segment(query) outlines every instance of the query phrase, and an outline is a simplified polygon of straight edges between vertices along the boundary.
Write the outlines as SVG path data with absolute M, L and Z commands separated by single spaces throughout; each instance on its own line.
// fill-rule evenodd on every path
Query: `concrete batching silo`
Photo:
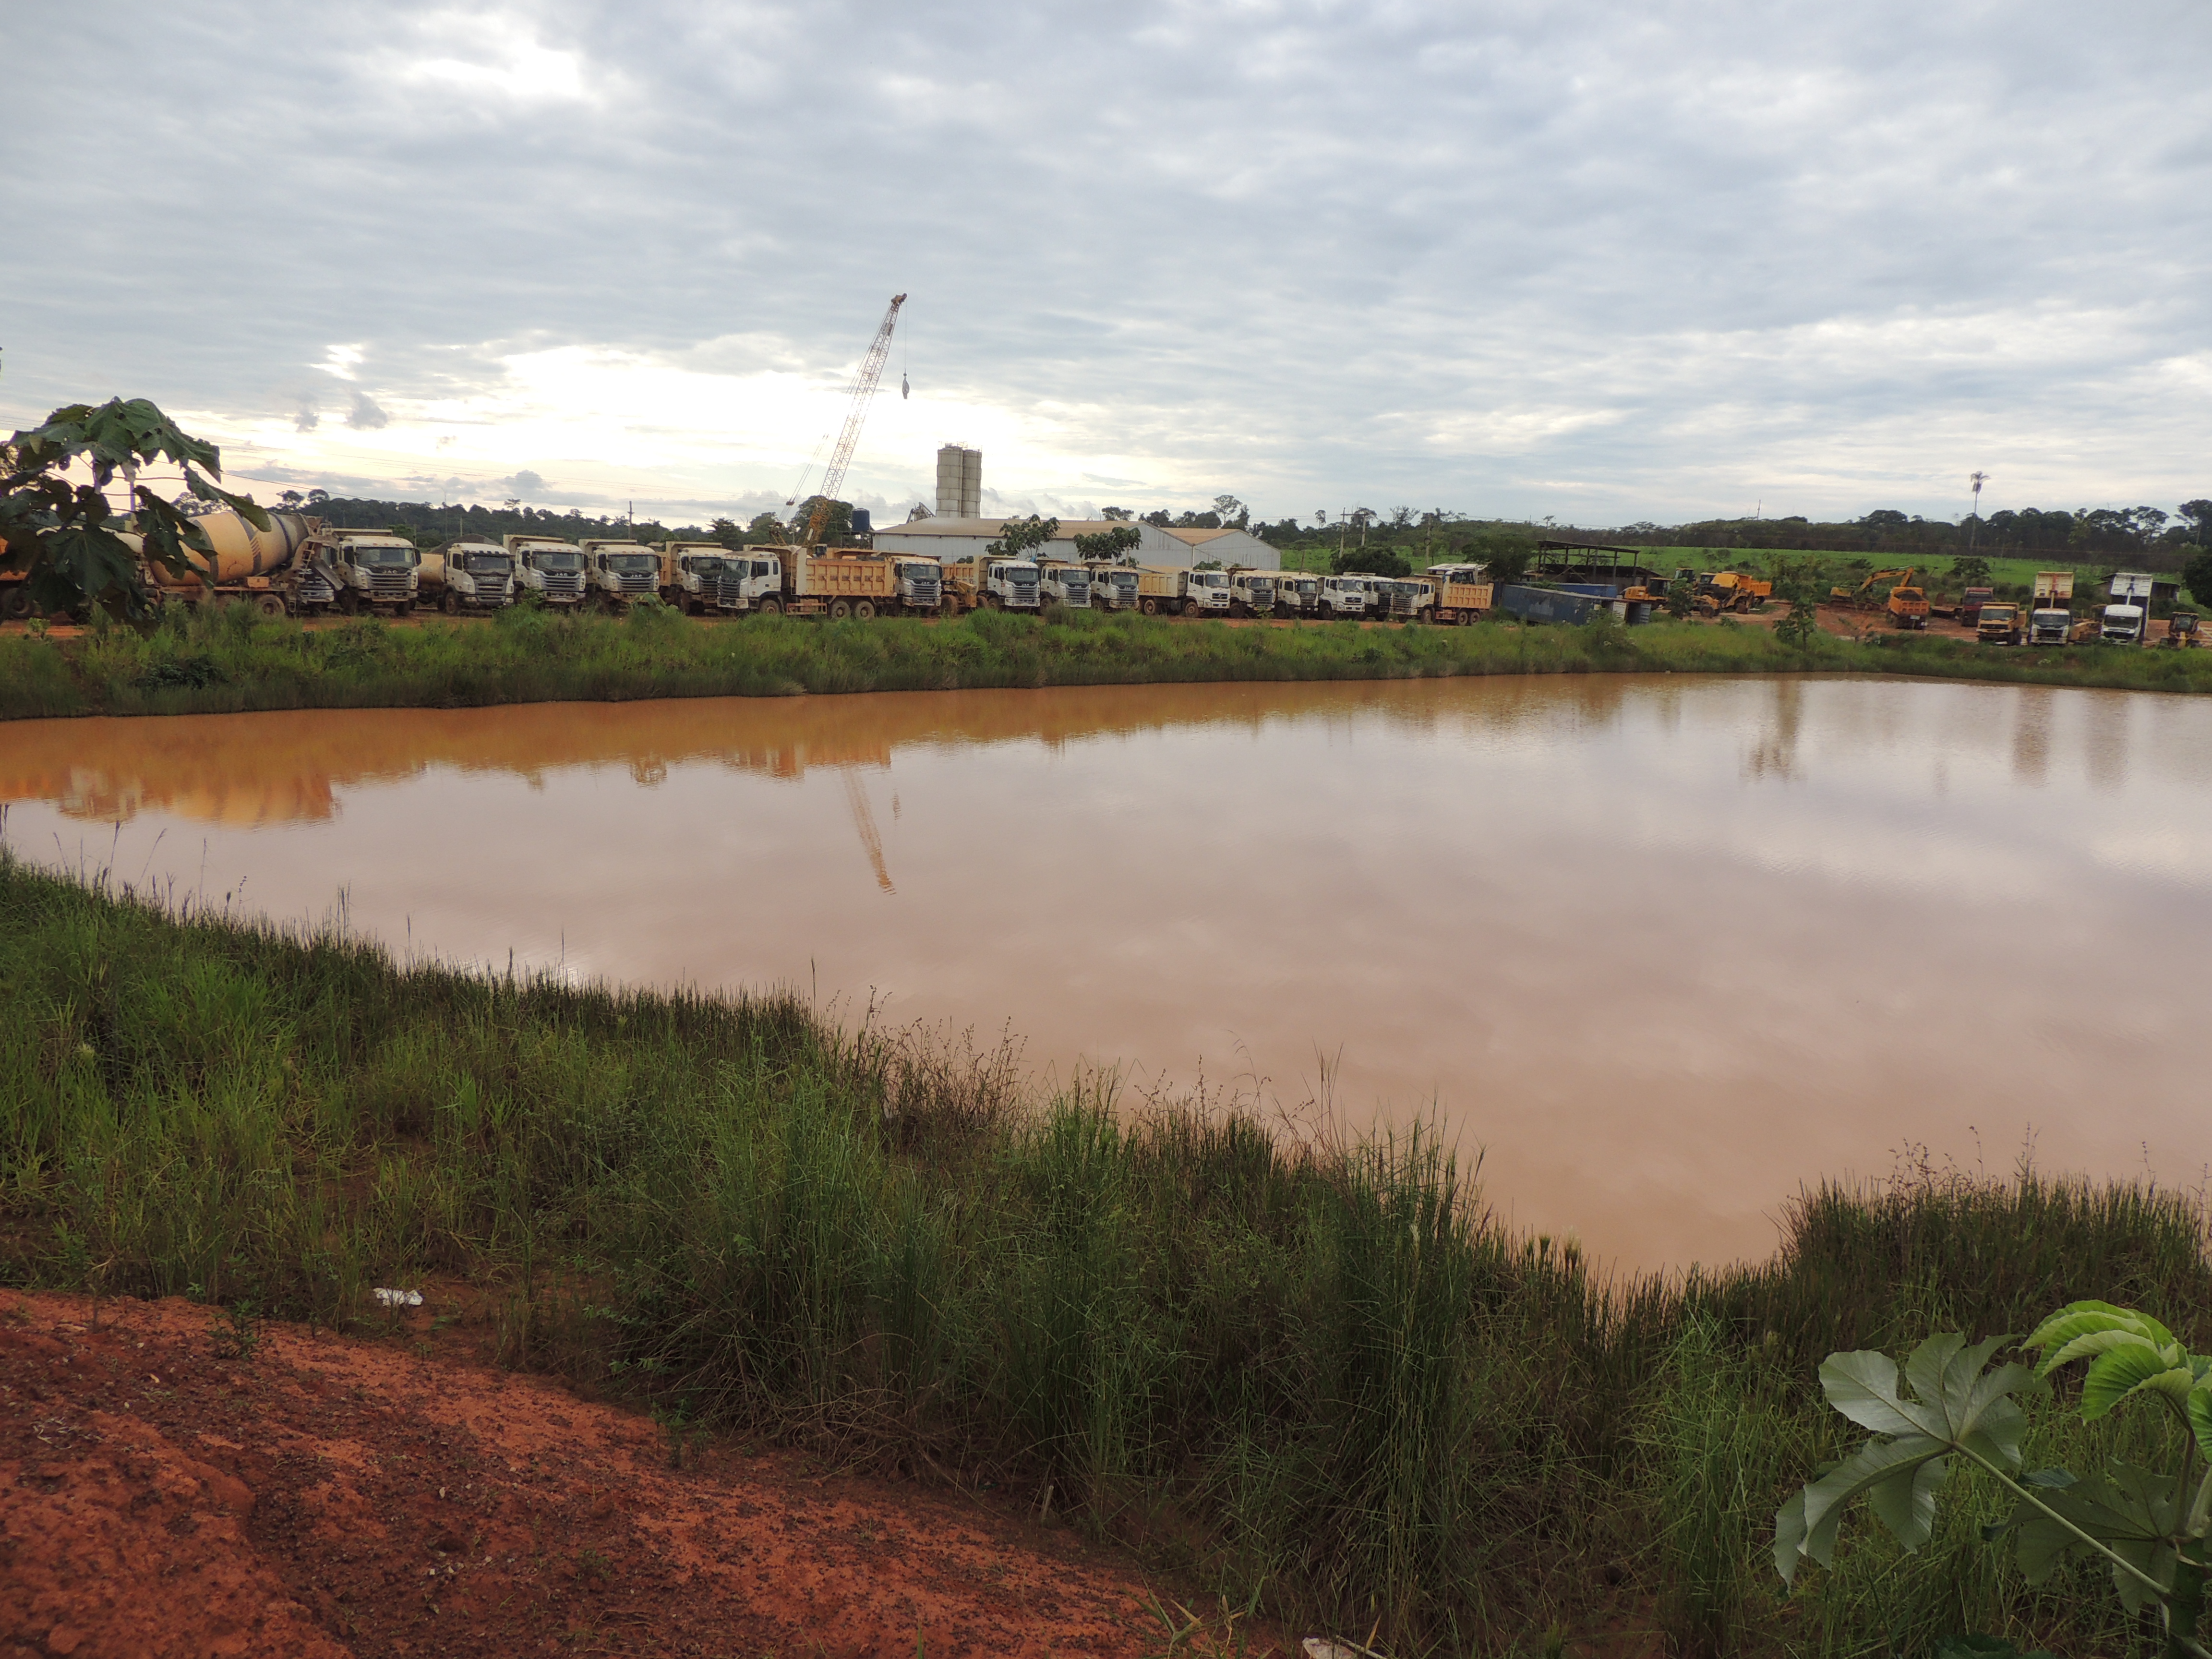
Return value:
M 945 518 L 974 518 L 981 516 L 981 452 L 957 445 L 945 445 L 938 452 L 937 480 L 937 515 Z

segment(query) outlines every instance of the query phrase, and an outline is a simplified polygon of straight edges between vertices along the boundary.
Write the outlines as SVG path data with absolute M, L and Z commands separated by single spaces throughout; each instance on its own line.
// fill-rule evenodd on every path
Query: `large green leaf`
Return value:
M 1947 1449 L 1943 1443 L 1925 1436 L 1916 1435 L 1870 1442 L 1792 1498 L 1778 1516 L 1776 1563 L 1786 1583 L 1793 1579 L 1799 1561 L 1807 1555 L 1825 1566 L 1832 1565 L 1837 1533 L 1848 1504 L 1864 1492 L 1875 1495 L 1877 1511 L 1909 1550 L 1925 1543 L 1932 1521 L 1935 1493 L 1944 1475 L 1939 1462 Z M 1920 1484 L 1923 1469 L 1936 1466 L 1923 1492 Z
M 2079 1414 L 2085 1420 L 2094 1420 L 2108 1413 L 2118 1402 L 2139 1390 L 2150 1389 L 2169 1397 L 2177 1407 L 2184 1407 L 2196 1380 L 2193 1370 L 2186 1364 L 2186 1354 L 2156 1348 L 2146 1342 L 2134 1342 L 2098 1353 L 2084 1377 Z
M 1805 1555 L 1827 1565 L 1844 1510 L 1861 1493 L 1869 1496 L 1879 1518 L 1907 1550 L 1917 1550 L 1931 1534 L 1936 1497 L 1947 1472 L 1946 1454 L 1964 1450 L 2000 1468 L 2017 1468 L 2026 1419 L 2009 1395 L 2033 1380 L 2026 1367 L 2008 1364 L 1984 1374 L 1984 1365 L 2008 1338 L 1998 1336 L 1969 1347 L 1960 1334 L 1932 1336 L 1917 1346 L 1902 1367 L 1885 1355 L 1866 1351 L 1832 1354 L 1820 1370 L 1824 1393 L 1839 1413 L 1877 1434 L 1850 1457 L 1806 1486 L 1777 1516 L 1776 1561 L 1786 1582 Z M 1900 1380 L 1910 1385 L 1910 1394 L 1899 1395 Z
M 2071 1360 L 2140 1345 L 2166 1358 L 2168 1367 L 2186 1364 L 2185 1352 L 2170 1330 L 2148 1316 L 2100 1301 L 2087 1300 L 2070 1304 L 2045 1321 L 2021 1346 L 2044 1352 L 2036 1371 L 2043 1376 Z
M 2140 1466 L 2114 1463 L 2108 1474 L 2092 1474 L 2062 1486 L 2039 1480 L 2029 1482 L 2037 1498 L 2079 1530 L 2078 1534 L 2025 1499 L 2016 1506 L 2010 1524 L 2016 1534 L 2017 1558 L 2024 1576 L 2032 1585 L 2045 1583 L 2059 1561 L 2069 1554 L 2094 1556 L 2097 1553 L 2080 1534 L 2086 1534 L 2164 1586 L 2172 1584 L 2175 1554 L 2167 1540 L 2177 1519 L 2172 1475 Z M 2116 1566 L 2112 1569 L 2116 1587 L 2131 1613 L 2160 1599 L 2139 1577 Z
M 2185 1403 L 2186 1413 L 2202 1453 L 2209 1462 L 2212 1462 L 2212 1381 L 2200 1379 L 2191 1389 Z

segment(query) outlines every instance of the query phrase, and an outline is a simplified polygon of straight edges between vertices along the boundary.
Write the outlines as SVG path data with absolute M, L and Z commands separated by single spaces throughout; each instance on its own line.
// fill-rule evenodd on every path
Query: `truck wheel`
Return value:
M 849 601 L 842 597 L 830 601 L 828 614 L 831 619 L 839 621 L 848 619 L 852 614 L 852 607 Z
M 440 610 L 448 617 L 457 616 L 460 609 L 459 596 L 454 590 L 448 588 L 440 599 Z
M 768 617 L 781 617 L 782 611 L 782 605 L 778 599 L 772 597 L 767 597 L 759 601 L 757 607 L 759 614 Z
M 1000 596 L 994 594 L 986 596 L 983 601 L 984 606 L 995 612 L 1003 611 L 1004 603 Z
M 1158 610 L 1158 601 L 1152 598 L 1144 598 L 1140 603 L 1140 610 L 1142 614 L 1148 617 L 1157 616 Z
M 337 600 L 337 608 L 349 617 L 357 616 L 360 611 L 360 602 L 358 593 L 354 590 L 349 588 L 343 591 Z
M 23 621 L 32 615 L 34 608 L 27 582 L 10 583 L 4 590 L 0 590 L 0 621 Z
M 854 602 L 852 613 L 854 619 L 861 621 L 873 620 L 877 613 L 875 606 L 870 600 L 864 599 Z
M 283 617 L 286 613 L 286 606 L 283 596 L 274 593 L 264 593 L 256 599 L 256 609 L 262 617 L 273 619 Z

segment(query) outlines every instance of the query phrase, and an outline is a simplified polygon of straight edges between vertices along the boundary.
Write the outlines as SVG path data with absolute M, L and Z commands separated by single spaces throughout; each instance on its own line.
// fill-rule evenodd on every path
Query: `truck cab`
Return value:
M 1116 611 L 1139 609 L 1141 574 L 1134 566 L 1101 563 L 1091 565 L 1091 602 L 1093 608 Z
M 1192 569 L 1188 575 L 1183 604 L 1183 615 L 1194 617 L 1208 616 L 1224 617 L 1231 614 L 1232 599 L 1230 574 L 1218 568 L 1208 570 Z
M 1231 609 L 1234 613 L 1254 617 L 1272 616 L 1275 611 L 1277 586 L 1273 574 L 1262 571 L 1242 569 L 1231 572 Z
M 520 592 L 534 592 L 548 605 L 577 605 L 586 598 L 585 556 L 576 544 L 556 538 L 512 534 L 502 537 L 502 546 L 515 560 L 515 576 Z
M 1376 584 L 1381 602 L 1378 614 L 1388 614 L 1394 621 L 1432 622 L 1436 609 L 1436 585 L 1426 578 L 1380 578 Z
M 1977 605 L 1977 637 L 1981 642 L 2017 646 L 2022 643 L 2023 631 L 2021 607 L 2014 603 L 1984 600 Z
M 1024 559 L 1000 558 L 985 561 L 982 584 L 982 603 L 990 609 L 1036 611 L 1041 609 L 1041 570 L 1035 562 Z
M 644 545 L 629 540 L 586 538 L 577 544 L 584 556 L 587 587 L 598 603 L 607 610 L 624 609 L 637 600 L 659 598 L 661 556 Z
M 1316 576 L 1286 574 L 1279 576 L 1276 584 L 1277 614 L 1301 617 L 1318 616 L 1320 606 L 1321 579 Z
M 1365 616 L 1369 604 L 1368 579 L 1347 575 L 1333 575 L 1319 580 L 1318 608 L 1322 616 L 1330 619 L 1358 619 Z
M 2142 605 L 2118 604 L 2103 607 L 2099 636 L 2104 642 L 2132 644 L 2139 643 L 2144 639 L 2147 610 Z
M 1979 613 L 1984 605 L 1994 599 L 1993 588 L 1984 586 L 1972 586 L 1963 590 L 1957 608 L 1957 619 L 1964 627 L 1978 628 Z
M 434 595 L 440 608 L 449 617 L 467 609 L 496 610 L 514 603 L 514 558 L 501 546 L 487 541 L 457 540 L 424 555 L 419 568 L 419 592 L 425 597 Z
M 417 597 L 422 555 L 410 541 L 388 533 L 325 528 L 310 538 L 302 548 L 301 563 L 317 568 L 331 593 L 329 603 L 349 616 L 366 610 L 397 617 L 412 611 Z M 315 606 L 319 601 L 304 591 L 297 596 L 302 607 Z
M 934 557 L 904 557 L 893 559 L 896 593 L 900 609 L 907 614 L 939 614 L 943 607 L 944 570 L 941 562 Z
M 670 541 L 657 545 L 661 562 L 660 595 L 663 600 L 693 616 L 743 612 L 767 586 L 750 578 L 750 559 L 716 543 Z
M 1090 609 L 1091 602 L 1091 573 L 1084 564 L 1061 561 L 1047 561 L 1039 565 L 1041 597 L 1073 608 Z

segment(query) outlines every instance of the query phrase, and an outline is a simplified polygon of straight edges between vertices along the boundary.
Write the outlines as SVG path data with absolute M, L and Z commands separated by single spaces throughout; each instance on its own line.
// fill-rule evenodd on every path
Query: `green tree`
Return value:
M 831 500 L 827 502 L 829 511 L 821 533 L 820 544 L 830 546 L 839 545 L 850 533 L 853 507 L 850 502 Z M 799 503 L 788 521 L 789 529 L 799 533 L 791 539 L 800 539 L 805 537 L 817 507 L 824 503 L 825 498 L 817 494 Z
M 1141 534 L 1128 524 L 1117 524 L 1109 531 L 1077 534 L 1073 539 L 1078 556 L 1084 560 L 1120 561 L 1134 550 L 1141 543 Z
M 763 512 L 754 518 L 745 531 L 744 540 L 756 544 L 784 544 L 787 539 L 787 531 L 785 523 L 771 512 Z
M 1413 573 L 1410 562 L 1396 550 L 1377 545 L 1370 549 L 1355 547 L 1341 550 L 1332 556 L 1331 566 L 1334 574 L 1363 574 L 1396 578 L 1410 577 Z
M 2176 515 L 2188 525 L 2191 539 L 2201 545 L 2212 547 L 2212 499 L 2197 499 L 2180 504 Z
M 994 557 L 1024 556 L 1041 550 L 1056 536 L 1060 526 L 1056 518 L 1042 518 L 1032 514 L 1027 520 L 1010 519 L 1003 523 L 1000 538 L 987 544 L 986 552 Z
M 39 428 L 17 431 L 0 449 L 0 569 L 24 573 L 32 601 L 50 612 L 69 613 L 96 605 L 121 620 L 143 621 L 152 616 L 155 604 L 140 572 L 140 553 L 121 538 L 132 532 L 143 538 L 143 557 L 179 577 L 198 574 L 191 553 L 212 554 L 211 544 L 190 516 L 136 480 L 139 468 L 166 458 L 180 466 L 191 500 L 233 507 L 258 529 L 270 528 L 268 515 L 246 495 L 225 491 L 209 481 L 222 477 L 218 447 L 184 434 L 149 400 L 114 398 L 98 407 L 82 404 L 56 409 Z M 103 494 L 120 471 L 131 504 L 127 518 L 112 508 Z M 90 468 L 91 483 L 72 483 L 66 474 L 77 463 Z
M 2212 549 L 2208 549 L 2190 558 L 2184 567 L 2183 574 L 2184 581 L 2193 599 L 2198 605 L 2212 606 Z
M 1962 590 L 1966 587 L 1989 585 L 1990 573 L 1990 562 L 1987 558 L 1977 556 L 1967 556 L 1955 558 L 1952 561 L 1951 576 Z

